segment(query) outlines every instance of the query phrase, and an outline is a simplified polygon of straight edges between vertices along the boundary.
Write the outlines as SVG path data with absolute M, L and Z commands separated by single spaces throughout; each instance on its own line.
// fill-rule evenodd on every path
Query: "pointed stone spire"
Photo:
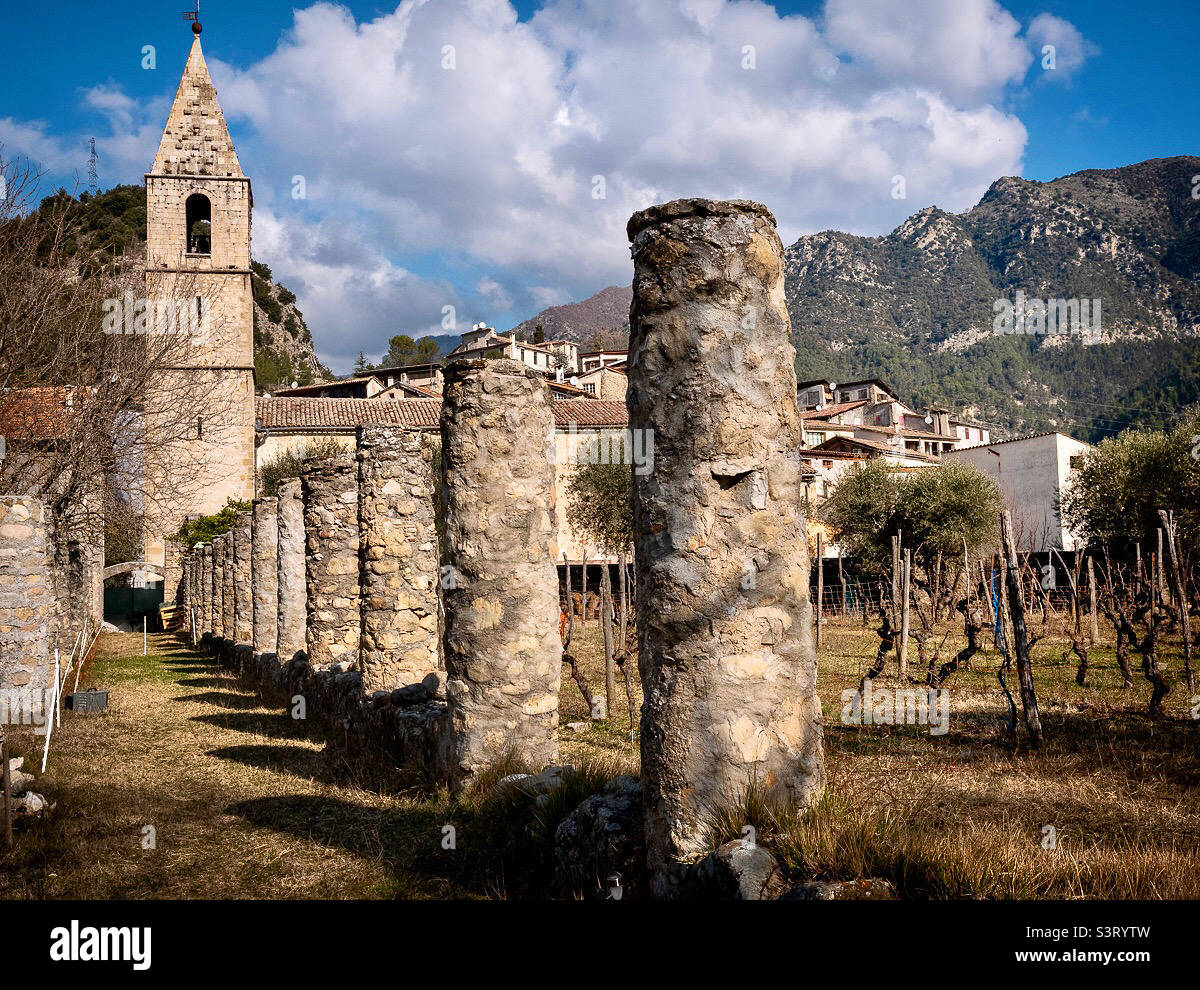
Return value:
M 200 40 L 197 33 L 151 172 L 155 174 L 182 175 L 200 175 L 222 177 L 244 177 L 241 166 L 203 56 Z

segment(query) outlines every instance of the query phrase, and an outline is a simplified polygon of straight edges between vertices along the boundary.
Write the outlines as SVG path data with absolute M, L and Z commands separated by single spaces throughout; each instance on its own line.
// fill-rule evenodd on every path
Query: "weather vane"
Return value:
M 196 8 L 194 12 L 190 11 L 183 12 L 182 16 L 186 20 L 194 22 L 192 30 L 198 36 L 203 30 L 201 23 L 199 22 L 200 0 L 195 0 L 195 4 Z

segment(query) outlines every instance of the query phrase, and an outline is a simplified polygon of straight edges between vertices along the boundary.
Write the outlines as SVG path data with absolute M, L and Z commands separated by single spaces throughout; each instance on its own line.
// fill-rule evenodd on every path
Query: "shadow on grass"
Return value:
M 275 745 L 240 745 L 215 748 L 208 751 L 207 755 L 252 767 L 290 774 L 317 782 L 343 788 L 349 784 L 379 793 L 397 793 L 411 790 L 418 781 L 417 775 L 381 762 L 375 763 L 349 759 L 343 751 L 332 748 L 317 750 L 297 746 Z
M 429 805 L 415 805 L 405 808 L 372 808 L 335 798 L 301 795 L 251 799 L 230 805 L 224 811 L 252 825 L 343 850 L 357 856 L 380 862 L 395 877 L 400 895 L 449 898 L 482 896 L 487 892 L 471 859 L 458 849 L 443 849 L 446 812 Z
M 255 695 L 236 694 L 226 691 L 208 691 L 197 694 L 180 696 L 170 699 L 177 703 L 184 703 L 189 702 L 210 704 L 221 708 L 243 710 L 257 709 L 264 707 L 262 699 Z
M 250 734 L 282 739 L 299 739 L 320 741 L 324 736 L 320 726 L 311 722 L 292 719 L 287 713 L 253 713 L 228 710 L 226 712 L 192 716 L 192 720 L 223 728 Z

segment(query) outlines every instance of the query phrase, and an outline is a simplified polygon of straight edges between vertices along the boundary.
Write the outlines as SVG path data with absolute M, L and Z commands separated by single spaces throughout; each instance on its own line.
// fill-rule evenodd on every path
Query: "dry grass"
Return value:
M 397 767 L 351 760 L 311 727 L 286 717 L 282 698 L 265 698 L 165 637 L 153 639 L 155 656 L 142 658 L 140 636 L 107 635 L 91 680 L 113 691 L 111 712 L 95 717 L 65 715 L 42 790 L 60 805 L 54 816 L 22 830 L 16 852 L 0 864 L 0 897 L 504 897 L 548 894 L 550 838 L 563 815 L 617 772 L 638 772 L 637 742 L 630 735 L 622 681 L 609 723 L 591 723 L 577 687 L 563 678 L 561 758 L 579 768 L 552 804 L 539 809 L 520 788 L 493 789 L 494 778 L 522 769 L 504 760 L 469 793 L 453 799 Z M 998 656 L 986 652 L 952 678 L 950 732 L 938 738 L 922 726 L 850 726 L 841 724 L 841 691 L 856 687 L 878 639 L 854 622 L 830 626 L 820 670 L 829 784 L 823 801 L 802 816 L 767 808 L 750 793 L 745 807 L 724 810 L 713 822 L 714 845 L 750 821 L 795 879 L 887 876 L 909 897 L 1200 897 L 1200 731 L 1182 683 L 1174 684 L 1165 721 L 1146 718 L 1146 682 L 1124 692 L 1110 651 L 1094 650 L 1088 688 L 1074 685 L 1074 663 L 1060 660 L 1065 640 L 1052 634 L 1034 650 L 1046 741 L 1040 751 L 1009 742 L 1001 724 L 1006 707 L 995 678 Z M 603 660 L 597 623 L 576 630 L 574 651 L 594 693 L 604 694 Z M 157 829 L 157 850 L 141 849 L 143 826 Z M 1041 848 L 1046 824 L 1057 829 L 1058 849 Z M 441 848 L 445 824 L 455 825 L 457 849 Z M 41 739 L 18 737 L 18 750 L 31 755 Z M 892 667 L 876 686 L 900 687 Z M 1167 653 L 1163 666 L 1178 673 L 1179 656 Z M 565 728 L 575 721 L 590 723 L 581 733 Z M 957 647 L 952 633 L 943 658 Z

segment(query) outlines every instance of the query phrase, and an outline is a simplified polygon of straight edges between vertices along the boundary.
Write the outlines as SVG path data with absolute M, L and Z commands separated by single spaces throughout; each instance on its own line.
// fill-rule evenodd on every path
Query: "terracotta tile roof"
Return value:
M 823 419 L 864 406 L 868 404 L 865 399 L 852 402 L 840 403 L 827 405 L 820 409 L 802 410 L 800 415 L 802 419 Z
M 281 431 L 323 429 L 352 429 L 360 425 L 391 425 L 427 430 L 438 430 L 441 402 L 439 398 L 398 400 L 323 398 L 259 397 L 256 401 L 256 415 L 263 429 Z M 606 426 L 625 427 L 629 419 L 624 402 L 589 399 L 558 399 L 551 403 L 557 428 Z
M 9 438 L 45 440 L 61 439 L 67 435 L 71 400 L 79 401 L 74 387 L 51 386 L 16 389 L 0 394 L 0 433 Z
M 281 388 L 272 391 L 272 396 L 304 396 L 319 392 L 323 389 L 334 387 L 368 382 L 377 376 L 371 375 L 366 376 L 338 379 L 301 386 Z
M 810 455 L 823 453 L 826 444 L 839 445 L 852 445 L 894 456 L 915 459 L 934 463 L 938 462 L 935 457 L 907 449 L 903 450 L 880 443 L 859 438 L 850 438 L 839 436 L 835 436 L 812 448 L 806 448 L 806 454 Z

